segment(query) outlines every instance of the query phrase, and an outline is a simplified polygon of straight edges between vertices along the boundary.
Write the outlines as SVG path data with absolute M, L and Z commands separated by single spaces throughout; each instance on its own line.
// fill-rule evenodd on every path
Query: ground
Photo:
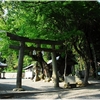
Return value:
M 22 85 L 25 90 L 26 91 L 22 91 L 16 92 L 18 91 L 13 91 L 13 90 L 16 86 L 16 79 L 0 79 L 0 99 L 4 98 L 7 99 L 5 98 L 14 99 L 99 99 L 100 97 L 100 80 L 89 80 L 90 85 L 86 87 L 79 88 L 65 89 L 63 88 L 65 83 L 63 82 L 60 83 L 60 88 L 55 89 L 53 86 L 54 84 L 51 82 L 43 82 L 45 81 L 34 82 L 30 79 L 22 79 Z

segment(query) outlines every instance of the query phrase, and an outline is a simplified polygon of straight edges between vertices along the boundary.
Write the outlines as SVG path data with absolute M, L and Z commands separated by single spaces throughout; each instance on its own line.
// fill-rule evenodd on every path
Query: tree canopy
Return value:
M 67 44 L 67 48 L 71 49 L 73 46 L 75 50 L 76 49 L 77 52 L 83 55 L 87 55 L 86 56 L 89 60 L 91 57 L 89 53 L 90 52 L 89 47 L 91 48 L 91 44 L 93 48 L 94 47 L 95 52 L 98 57 L 99 51 L 99 37 L 100 27 L 99 29 L 100 23 L 99 24 L 100 18 L 100 4 L 96 1 L 76 1 L 78 2 L 70 1 L 6 1 L 0 3 L 0 30 L 3 30 L 0 32 L 1 39 L 0 41 L 2 41 L 0 44 L 1 48 L 0 49 L 1 52 L 4 52 L 4 56 L 5 55 L 11 52 L 10 51 L 8 48 L 10 43 L 12 43 L 6 36 L 4 32 L 2 32 L 3 31 L 10 32 L 10 33 L 25 37 L 27 37 L 31 39 L 36 39 L 55 40 L 59 40 L 57 41 L 65 40 Z M 30 46 L 33 44 L 27 43 L 28 46 Z M 17 44 L 19 43 L 13 42 L 13 44 Z M 88 58 L 87 56 L 88 54 Z

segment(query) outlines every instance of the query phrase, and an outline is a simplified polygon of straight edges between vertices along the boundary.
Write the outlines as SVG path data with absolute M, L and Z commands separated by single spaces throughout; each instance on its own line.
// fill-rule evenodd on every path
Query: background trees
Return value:
M 93 2 L 87 1 L 89 2 L 81 1 L 74 2 L 72 1 L 62 1 L 64 2 L 58 1 L 47 1 L 43 2 L 37 1 L 39 2 L 23 1 L 18 2 L 16 1 L 11 1 L 7 2 L 8 1 L 5 2 L 0 4 L 0 8 L 1 10 L 0 12 L 1 16 L 0 21 L 0 30 L 4 30 L 20 36 L 28 37 L 32 39 L 40 38 L 41 39 L 52 40 L 56 40 L 60 41 L 61 40 L 65 40 L 66 42 L 67 51 L 68 50 L 72 50 L 74 53 L 74 50 L 81 56 L 83 60 L 87 70 L 86 71 L 85 83 L 87 83 L 89 73 L 89 65 L 91 62 L 89 61 L 92 61 L 93 66 L 92 67 L 94 70 L 94 74 L 95 76 L 96 62 L 96 57 L 98 61 L 99 59 L 100 52 L 99 49 L 99 33 L 100 31 L 99 24 L 100 18 L 99 20 L 100 14 L 100 5 L 98 2 L 94 1 Z M 8 48 L 8 44 L 9 45 L 11 41 L 1 32 L 0 34 L 3 42 L 4 43 L 0 49 L 1 49 L 1 52 L 5 52 L 4 54 L 6 59 L 6 55 L 9 54 L 9 56 L 11 52 Z M 30 46 L 34 44 L 27 43 L 28 46 Z M 17 53 L 16 51 L 16 55 L 18 55 Z M 6 13 L 4 12 L 5 10 L 6 12 Z

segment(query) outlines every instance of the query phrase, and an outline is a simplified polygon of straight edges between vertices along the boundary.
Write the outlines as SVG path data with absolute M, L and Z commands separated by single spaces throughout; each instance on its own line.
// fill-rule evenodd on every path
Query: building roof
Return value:
M 0 68 L 7 67 L 7 64 L 0 62 Z
M 24 70 L 26 70 L 33 67 L 34 65 L 35 64 L 30 64 L 30 65 L 24 68 Z M 52 60 L 50 60 L 46 63 L 48 64 L 52 63 Z M 57 56 L 56 59 L 57 61 L 59 58 L 59 56 Z
M 46 63 L 48 64 L 52 63 L 52 60 L 50 60 Z M 58 57 L 57 55 L 56 60 L 59 60 L 59 56 Z
M 34 64 L 32 64 L 28 66 L 23 69 L 26 70 L 34 66 Z

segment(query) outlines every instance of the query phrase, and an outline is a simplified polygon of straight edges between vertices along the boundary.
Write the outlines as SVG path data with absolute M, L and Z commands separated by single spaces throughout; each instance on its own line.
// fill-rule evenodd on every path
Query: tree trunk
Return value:
M 81 49 L 79 50 L 75 43 L 73 44 L 75 49 L 82 58 L 84 62 L 84 65 L 85 65 L 85 76 L 84 76 L 84 82 L 83 83 L 86 86 L 88 84 L 88 78 L 89 78 L 89 69 L 90 69 L 90 65 L 88 64 L 90 60 L 89 58 L 90 58 L 90 52 L 87 46 L 87 48 L 85 46 L 86 46 L 86 43 L 84 43 L 83 47 L 84 46 L 83 52 L 81 51 Z M 84 52 L 84 51 L 86 51 Z M 88 49 L 88 50 L 87 49 Z M 87 52 L 88 51 L 88 52 Z M 88 52 L 89 52 L 89 53 Z
M 94 48 L 93 43 L 93 41 L 91 35 L 92 35 L 91 32 L 91 27 L 92 29 L 91 25 L 86 25 L 86 29 L 84 33 L 85 33 L 86 40 L 87 42 L 87 47 L 89 52 L 89 56 L 88 54 L 90 61 L 91 59 L 91 64 L 93 71 L 93 75 L 95 79 L 96 77 L 96 57 Z
M 64 73 L 64 77 L 68 75 L 66 75 L 67 65 L 67 52 L 65 50 L 65 64 Z
M 44 79 L 45 74 L 44 76 L 44 66 L 47 66 L 48 67 L 47 63 L 44 61 L 43 57 L 41 52 L 39 50 L 39 53 L 38 51 L 36 55 L 32 55 L 32 53 L 29 55 L 33 58 L 32 59 L 38 62 L 40 67 L 41 67 L 42 71 L 42 77 L 40 78 Z
M 54 87 L 59 87 L 59 80 L 58 76 L 57 69 L 56 56 L 55 52 L 52 52 L 52 65 L 53 69 L 52 67 L 53 71 L 52 77 L 54 82 Z
M 17 75 L 17 83 L 16 81 L 17 88 L 22 88 L 22 71 L 23 63 L 24 53 L 24 49 L 25 43 L 23 42 L 21 42 L 21 47 L 19 51 L 18 66 Z
M 97 68 L 96 57 L 95 50 L 93 44 L 91 44 L 91 47 L 93 58 L 92 62 L 93 66 L 92 65 L 93 71 L 93 75 L 95 79 L 97 76 L 96 72 L 97 74 L 97 70 L 96 66 Z
M 84 82 L 83 81 L 84 86 L 88 85 L 89 72 L 90 68 L 90 67 L 86 59 L 84 62 L 85 66 L 85 71 Z

